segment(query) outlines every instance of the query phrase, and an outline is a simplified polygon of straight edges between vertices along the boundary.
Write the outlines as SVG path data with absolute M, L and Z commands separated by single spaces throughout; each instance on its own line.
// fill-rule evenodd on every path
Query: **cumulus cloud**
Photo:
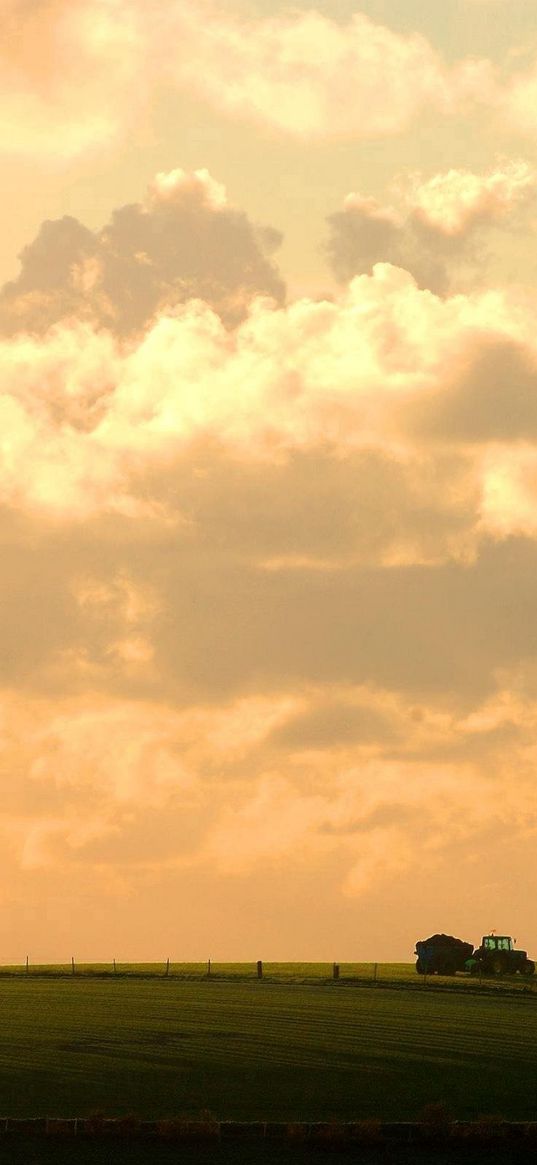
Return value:
M 211 3 L 194 4 L 187 0 L 170 0 L 147 31 L 161 75 L 171 88 L 186 89 L 211 105 L 221 114 L 303 140 L 332 139 L 367 140 L 405 132 L 421 114 L 433 112 L 437 118 L 479 116 L 485 111 L 500 125 L 530 136 L 535 130 L 534 108 L 535 70 L 508 71 L 505 78 L 489 58 L 463 58 L 450 64 L 421 33 L 401 34 L 357 10 L 346 22 L 334 20 L 314 9 L 261 18 L 248 18 Z
M 193 4 L 187 0 L 174 0 L 163 7 L 152 36 L 162 75 L 171 87 L 185 88 L 232 118 L 253 122 L 273 132 L 287 134 L 302 140 L 331 139 L 367 140 L 405 132 L 422 113 L 433 111 L 437 118 L 487 114 L 501 126 L 531 136 L 535 130 L 535 68 L 507 73 L 504 77 L 489 58 L 463 58 L 450 65 L 426 38 L 418 32 L 403 35 L 357 11 L 345 22 L 333 20 L 316 10 L 292 12 L 263 19 L 244 18 L 211 3 Z
M 345 27 L 315 11 L 246 22 L 232 13 L 186 0 L 164 0 L 150 11 L 136 0 L 50 0 L 30 7 L 22 0 L 8 0 L 4 22 L 2 106 L 0 121 L 0 147 L 9 152 L 69 156 L 108 145 L 150 105 L 151 96 L 165 84 L 190 92 L 211 103 L 223 114 L 249 119 L 300 137 L 339 136 L 375 137 L 403 130 L 427 104 L 445 113 L 453 101 L 448 73 L 432 46 L 420 35 L 403 36 L 356 13 Z M 353 88 L 353 101 L 348 101 L 349 81 Z
M 535 303 L 511 290 L 440 297 L 419 288 L 408 272 L 385 263 L 360 276 L 334 301 L 253 302 L 246 318 L 232 330 L 199 298 L 160 313 L 127 341 L 88 321 L 65 319 L 42 335 L 17 334 L 0 342 L 0 541 L 1 745 L 5 779 L 0 849 L 22 897 L 26 878 L 53 893 L 67 873 L 78 894 L 89 879 L 101 895 L 100 918 L 117 919 L 116 900 L 158 892 L 159 904 L 188 899 L 212 904 L 233 883 L 233 903 L 270 883 L 274 910 L 287 904 L 291 879 L 299 914 L 316 886 L 342 942 L 357 895 L 364 904 L 364 928 L 373 936 L 379 895 L 407 893 L 426 850 L 432 901 L 454 867 L 472 879 L 485 904 L 489 893 L 477 856 L 509 832 L 519 853 L 505 857 L 508 866 L 532 852 L 537 818 L 533 774 L 537 681 L 533 583 L 536 569 Z M 224 190 L 208 174 L 159 175 L 137 220 L 186 211 L 214 219 L 228 212 Z M 385 229 L 399 214 L 368 202 L 365 210 Z M 183 920 L 193 941 L 205 923 Z M 499 898 L 510 906 L 509 877 Z
M 429 43 L 417 33 L 406 37 L 374 22 L 361 12 L 353 15 L 346 26 L 313 11 L 248 22 L 215 10 L 179 3 L 170 7 L 170 21 L 183 48 L 168 53 L 168 74 L 173 83 L 184 84 L 228 114 L 253 120 L 300 137 L 347 136 L 365 138 L 400 132 L 427 104 L 445 112 L 451 100 L 446 71 Z
M 44 331 L 59 320 L 74 316 L 103 325 L 122 335 L 141 329 L 158 312 L 197 297 L 211 304 L 229 324 L 242 319 L 252 296 L 266 294 L 280 301 L 285 290 L 270 257 L 281 241 L 279 233 L 271 228 L 255 227 L 245 213 L 229 205 L 224 187 L 203 168 L 190 174 L 178 168 L 168 173 L 159 173 L 150 187 L 145 203 L 117 208 L 107 226 L 93 233 L 72 217 L 43 223 L 36 239 L 22 252 L 20 277 L 4 287 L 0 295 L 0 328 L 6 333 Z
M 345 486 L 360 504 L 338 534 L 339 519 L 326 523 L 325 544 L 347 561 L 356 553 L 400 561 L 455 554 L 471 552 L 465 506 L 480 493 L 481 463 L 464 451 L 472 442 L 497 439 L 503 426 L 505 440 L 531 436 L 534 351 L 533 307 L 507 294 L 483 293 L 443 300 L 418 289 L 409 274 L 387 265 L 378 265 L 373 275 L 356 278 L 339 302 L 300 301 L 280 310 L 260 300 L 244 323 L 231 334 L 209 307 L 198 302 L 159 317 L 136 343 L 125 348 L 107 332 L 81 324 L 61 326 L 43 337 L 20 336 L 0 344 L 0 405 L 4 419 L 0 493 L 6 505 L 66 518 L 115 513 L 189 527 L 197 511 L 186 499 L 183 508 L 173 485 L 179 457 L 194 457 L 205 443 L 248 469 L 257 505 L 271 511 L 261 473 L 256 479 L 254 465 L 284 467 L 298 513 L 308 510 L 308 492 L 315 487 L 327 501 Z M 195 507 L 202 503 L 204 474 L 219 479 L 219 457 L 201 454 Z M 259 560 L 275 567 L 282 547 L 269 539 L 259 542 Z M 305 537 L 285 548 L 298 561 L 311 553 Z M 223 470 L 225 491 L 233 489 L 234 475 Z M 509 377 L 517 382 L 516 418 Z M 315 457 L 324 470 L 315 486 Z M 241 520 L 243 538 L 249 526 L 246 514 Z M 238 504 L 245 478 L 235 486 Z M 314 520 L 304 515 L 305 531 Z M 33 473 L 23 470 L 31 459 Z
M 346 282 L 361 273 L 370 273 L 378 262 L 388 263 L 409 270 L 421 285 L 441 294 L 448 289 L 449 278 L 442 246 L 432 245 L 432 239 L 424 239 L 412 215 L 406 217 L 389 207 L 384 207 L 375 199 L 356 193 L 346 196 L 343 210 L 328 217 L 330 233 L 325 250 L 334 273 L 339 281 Z
M 535 203 L 536 177 L 531 165 L 523 161 L 500 164 L 488 173 L 480 175 L 467 170 L 450 170 L 425 180 L 418 174 L 400 188 L 399 207 L 384 206 L 375 199 L 353 191 L 345 198 L 343 208 L 328 218 L 330 233 L 325 249 L 337 279 L 345 281 L 362 272 L 370 272 L 376 262 L 389 262 L 411 271 L 420 285 L 443 294 L 471 273 L 482 272 L 486 256 L 487 231 L 498 226 L 509 229 L 519 226 L 522 214 Z
M 432 230 L 451 237 L 463 234 L 479 223 L 497 220 L 505 216 L 535 193 L 536 177 L 532 168 L 524 160 L 501 166 L 485 175 L 478 175 L 467 170 L 451 170 L 443 174 L 438 174 L 426 181 L 417 181 L 409 198 L 411 212 L 422 222 Z
M 475 349 L 467 351 L 459 364 L 454 365 L 450 384 L 444 385 L 442 393 L 425 393 L 416 405 L 416 413 L 410 404 L 407 410 L 407 422 L 416 424 L 422 433 L 442 441 L 466 442 L 511 445 L 520 441 L 534 443 L 537 436 L 537 366 L 533 350 L 506 340 L 482 337 Z
M 252 122 L 299 139 L 372 139 L 406 131 L 420 114 L 433 110 L 438 117 L 458 115 L 485 108 L 509 129 L 532 135 L 535 73 L 530 69 L 502 80 L 489 60 L 462 59 L 451 66 L 419 32 L 403 35 L 357 11 L 344 24 L 313 10 L 250 20 L 216 5 L 185 0 L 162 0 L 150 10 L 139 0 L 50 0 L 31 6 L 23 0 L 7 0 L 3 10 L 2 81 L 0 88 L 0 149 L 7 154 L 62 160 L 111 146 L 124 132 L 135 133 L 137 123 L 150 116 L 152 105 L 163 89 L 185 92 L 208 103 L 221 115 Z

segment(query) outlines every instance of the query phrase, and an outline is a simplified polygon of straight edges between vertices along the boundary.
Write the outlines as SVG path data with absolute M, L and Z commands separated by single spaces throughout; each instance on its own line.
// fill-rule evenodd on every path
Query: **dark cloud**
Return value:
M 430 461 L 424 456 L 416 468 L 376 449 L 350 451 L 344 456 L 328 443 L 315 449 L 295 452 L 276 463 L 238 460 L 226 454 L 216 441 L 200 442 L 166 474 L 144 474 L 132 487 L 142 497 L 157 497 L 187 522 L 191 543 L 206 551 L 227 553 L 258 562 L 281 558 L 322 560 L 329 567 L 354 560 L 375 561 L 411 543 L 423 559 L 442 556 L 451 537 L 463 538 L 474 526 L 479 498 L 465 458 L 441 455 Z M 450 494 L 455 482 L 458 488 L 455 503 Z
M 419 286 L 440 295 L 448 291 L 463 265 L 472 259 L 473 241 L 464 235 L 449 237 L 431 228 L 412 215 L 400 220 L 386 214 L 373 213 L 366 199 L 328 217 L 329 236 L 324 249 L 336 278 L 344 283 L 358 274 L 370 274 L 375 264 L 383 262 L 403 268 L 411 273 Z
M 528 729 L 512 720 L 506 720 L 496 727 L 486 730 L 465 731 L 457 733 L 454 729 L 442 739 L 423 742 L 417 748 L 414 742 L 404 750 L 405 761 L 431 762 L 440 765 L 448 764 L 486 766 L 491 778 L 497 769 L 499 762 L 507 761 L 525 745 L 532 745 L 534 736 L 534 726 Z M 399 756 L 400 752 L 394 750 L 391 756 Z M 385 755 L 390 756 L 389 750 Z
M 441 697 L 466 706 L 495 690 L 498 674 L 532 666 L 537 654 L 537 625 L 534 581 L 537 571 L 537 546 L 522 538 L 484 546 L 475 562 L 389 567 L 334 563 L 330 570 L 304 566 L 266 570 L 250 555 L 225 546 L 205 545 L 188 530 L 162 528 L 159 537 L 144 538 L 127 519 L 117 519 L 58 530 L 50 527 L 48 540 L 4 543 L 0 597 L 1 681 L 37 691 L 67 693 L 94 689 L 121 696 L 153 698 L 182 702 L 231 698 L 240 693 L 269 692 L 305 684 L 371 684 L 435 701 Z M 137 625 L 125 624 L 116 579 L 128 578 L 135 587 L 148 586 L 157 599 L 155 611 Z M 113 650 L 116 641 L 139 635 L 146 637 L 154 652 L 154 667 L 136 672 Z M 80 581 L 112 589 L 111 598 L 81 603 L 75 597 Z
M 383 262 L 409 270 L 417 280 L 420 286 L 426 286 L 438 292 L 445 291 L 447 284 L 447 274 L 443 265 L 432 257 L 416 253 L 416 240 L 405 226 L 401 226 L 388 219 L 372 218 L 365 208 L 358 207 L 335 213 L 328 218 L 330 233 L 325 249 L 331 267 L 337 279 L 344 283 L 358 274 L 370 274 L 376 263 Z
M 333 835 L 343 837 L 354 834 L 366 834 L 372 829 L 395 827 L 403 826 L 406 830 L 411 826 L 418 827 L 423 820 L 423 811 L 421 807 L 411 807 L 397 800 L 392 803 L 381 806 L 357 820 L 350 819 L 340 826 L 329 823 L 323 825 L 322 834 Z
M 534 659 L 537 649 L 534 578 L 537 567 L 537 549 L 530 541 L 515 540 L 484 548 L 476 563 L 384 568 L 353 568 L 326 573 L 305 569 L 270 573 L 222 562 L 210 571 L 178 552 L 175 563 L 170 555 L 167 612 L 159 637 L 159 656 L 163 674 L 176 677 L 207 693 L 272 689 L 297 683 L 369 683 L 434 699 L 445 697 L 462 704 L 479 700 L 496 688 L 498 669 L 514 669 Z
M 414 404 L 406 405 L 404 423 L 409 424 L 423 438 L 461 442 L 499 442 L 534 441 L 537 437 L 537 362 L 529 350 L 511 341 L 481 339 L 479 345 L 466 357 L 440 391 L 425 395 Z
M 324 698 L 322 704 L 292 718 L 284 725 L 273 732 L 271 740 L 276 746 L 289 750 L 326 750 L 344 746 L 377 743 L 393 743 L 398 737 L 398 731 L 391 718 L 370 705 L 357 703 L 350 700 Z
M 124 336 L 139 331 L 160 311 L 169 310 L 191 298 L 203 298 L 231 326 L 245 317 L 248 304 L 255 295 L 267 295 L 282 303 L 285 288 L 271 257 L 281 242 L 281 235 L 271 228 L 255 226 L 244 212 L 226 205 L 215 206 L 208 200 L 205 180 L 194 179 L 174 198 L 153 197 L 145 204 L 131 204 L 115 210 L 109 223 L 100 231 L 92 232 L 72 217 L 44 222 L 35 240 L 21 253 L 21 271 L 18 279 L 5 285 L 0 295 L 0 330 L 9 335 L 26 330 L 42 333 L 59 320 L 74 316 L 101 324 Z

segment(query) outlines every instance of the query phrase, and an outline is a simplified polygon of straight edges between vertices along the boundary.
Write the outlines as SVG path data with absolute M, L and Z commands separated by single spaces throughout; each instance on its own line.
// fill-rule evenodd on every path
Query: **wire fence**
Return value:
M 259 980 L 284 983 L 359 985 L 365 986 L 423 988 L 450 990 L 478 989 L 498 991 L 514 991 L 537 996 L 537 980 L 518 975 L 489 976 L 482 974 L 459 973 L 448 976 L 433 974 L 417 974 L 415 964 L 370 962 L 345 963 L 289 963 L 258 960 L 250 962 L 230 963 L 209 960 L 205 962 L 187 963 L 167 959 L 154 963 L 129 963 L 112 958 L 110 962 L 94 963 L 78 962 L 73 955 L 69 962 L 58 964 L 33 963 L 28 955 L 23 963 L 0 966 L 0 978 L 60 979 L 64 978 L 107 979 L 149 979 L 164 978 L 177 980 L 250 981 Z

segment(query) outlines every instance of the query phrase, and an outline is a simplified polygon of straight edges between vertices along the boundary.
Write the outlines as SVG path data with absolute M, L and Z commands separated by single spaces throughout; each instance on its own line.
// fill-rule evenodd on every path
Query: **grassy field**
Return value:
M 333 963 L 293 963 L 263 962 L 264 977 L 284 981 L 312 981 L 333 978 Z M 403 980 L 416 978 L 414 964 L 341 963 L 340 974 L 342 978 L 359 978 L 372 979 L 375 975 L 388 979 Z M 217 979 L 257 978 L 256 961 L 246 963 L 211 963 L 211 975 Z M 118 960 L 115 967 L 115 972 L 122 976 L 162 976 L 166 971 L 166 961 L 155 963 L 122 964 Z M 180 963 L 170 961 L 169 974 L 177 977 L 198 979 L 207 977 L 208 963 Z M 29 968 L 29 974 L 57 977 L 72 974 L 72 964 L 32 964 Z M 108 977 L 114 974 L 113 963 L 85 964 L 76 962 L 75 974 L 89 976 L 99 975 Z M 0 966 L 0 977 L 26 974 L 26 967 L 22 965 Z
M 92 978 L 101 977 L 160 978 L 167 974 L 172 978 L 199 981 L 208 978 L 208 964 L 170 962 L 168 968 L 166 962 L 154 963 L 123 964 L 119 962 L 111 963 L 87 964 L 75 962 L 75 976 Z M 385 984 L 420 986 L 423 977 L 416 975 L 415 963 L 340 963 L 339 968 L 340 981 L 350 983 L 355 981 L 378 982 Z M 263 962 L 263 978 L 274 982 L 311 984 L 333 980 L 333 963 L 303 963 Z M 486 989 L 496 988 L 537 992 L 537 977 L 528 980 L 518 975 L 506 976 L 498 980 L 484 977 L 482 983 L 478 978 L 463 974 L 452 976 L 428 976 L 428 984 L 475 990 L 480 984 Z M 54 978 L 64 978 L 73 974 L 72 963 L 47 965 L 31 964 L 27 970 L 25 965 L 0 965 L 0 979 L 27 976 Z M 211 978 L 224 981 L 257 979 L 256 962 L 246 963 L 211 963 Z
M 460 1119 L 491 1112 L 518 1119 L 537 1119 L 537 998 L 521 993 L 504 997 L 478 993 L 388 989 L 355 986 L 222 980 L 196 981 L 170 977 L 101 979 L 76 977 L 60 979 L 5 978 L 0 985 L 0 1113 L 14 1116 L 112 1114 L 133 1113 L 146 1118 L 211 1111 L 218 1119 L 348 1119 L 375 1116 L 385 1119 L 413 1119 L 428 1102 L 443 1100 Z

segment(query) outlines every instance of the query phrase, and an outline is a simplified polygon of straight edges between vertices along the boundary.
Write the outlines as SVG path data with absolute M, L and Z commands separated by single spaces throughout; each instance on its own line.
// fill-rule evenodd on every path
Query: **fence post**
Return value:
M 75 960 L 73 955 L 71 960 L 72 970 L 72 975 L 75 975 Z
M 263 965 L 262 960 L 258 960 L 257 963 L 257 978 L 262 980 L 263 976 Z
M 26 974 L 29 974 L 29 957 L 27 954 L 26 959 Z
M 166 969 L 165 974 L 167 978 L 169 975 L 170 961 L 168 956 L 166 964 Z
M 339 964 L 338 964 L 334 962 L 333 965 L 333 977 L 334 981 L 339 979 L 340 969 Z
M 211 975 L 211 960 L 209 957 L 207 964 L 207 977 L 210 977 Z
M 378 963 L 374 963 L 374 970 L 373 979 L 375 983 L 377 982 L 378 972 Z
M 115 976 L 116 974 L 116 961 L 114 957 L 113 962 L 113 972 Z

